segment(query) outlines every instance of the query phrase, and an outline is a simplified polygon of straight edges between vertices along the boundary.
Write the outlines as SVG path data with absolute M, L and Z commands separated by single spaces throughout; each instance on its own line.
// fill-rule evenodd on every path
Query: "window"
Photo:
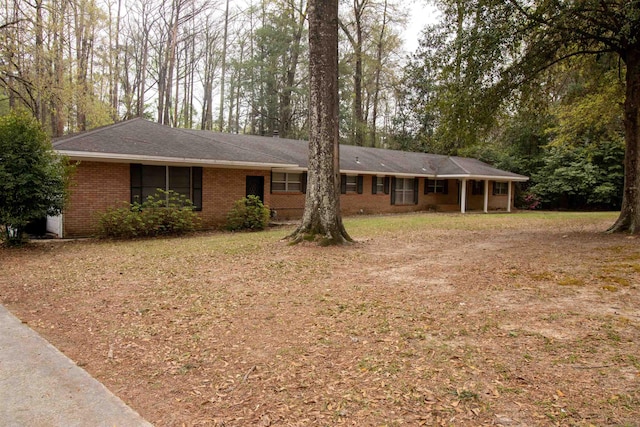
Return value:
M 448 180 L 440 179 L 431 180 L 433 179 L 427 179 L 425 185 L 425 194 L 431 193 L 442 194 L 448 194 Z
M 417 200 L 418 180 L 413 178 L 394 178 L 392 185 L 392 204 L 397 205 L 404 205 L 417 204 Z
M 473 182 L 472 180 L 472 195 L 483 195 L 484 193 L 484 181 L 478 181 L 474 180 Z
M 197 211 L 202 209 L 202 167 L 182 167 L 130 164 L 131 202 L 142 202 L 148 197 L 154 194 L 159 189 L 167 191 L 171 190 L 186 197 L 193 202 Z
M 303 192 L 303 173 L 294 173 L 272 172 L 272 176 L 271 189 L 272 192 Z
M 363 176 L 359 175 L 349 175 L 341 174 L 341 194 L 353 193 L 362 194 L 363 192 Z
M 358 176 L 347 175 L 346 180 L 346 193 L 357 193 L 357 180 Z
M 389 177 L 373 176 L 372 179 L 372 194 L 389 194 Z
M 493 185 L 493 195 L 508 195 L 508 191 L 509 183 L 507 182 L 494 182 Z

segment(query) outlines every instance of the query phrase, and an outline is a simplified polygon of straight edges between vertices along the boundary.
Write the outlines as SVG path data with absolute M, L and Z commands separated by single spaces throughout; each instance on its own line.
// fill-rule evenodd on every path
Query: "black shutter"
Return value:
M 308 175 L 307 172 L 303 172 L 301 175 L 301 189 L 302 193 L 306 193 L 307 189 L 307 179 Z
M 384 194 L 389 194 L 390 190 L 389 191 L 390 183 L 390 177 L 386 176 L 384 178 Z
M 363 178 L 365 178 L 361 175 L 358 175 L 357 178 L 357 193 L 359 194 L 363 194 Z
M 428 194 L 429 182 L 430 180 L 427 178 L 425 178 L 424 183 L 425 187 L 424 188 L 424 194 L 426 195 Z
M 192 196 L 191 200 L 195 207 L 195 210 L 199 211 L 202 210 L 203 198 L 203 167 L 192 167 Z
M 270 194 L 273 194 L 273 171 L 271 171 L 270 176 Z
M 414 204 L 418 204 L 419 194 L 419 178 L 414 178 Z
M 130 193 L 131 203 L 142 203 L 142 164 L 130 164 Z
M 347 190 L 347 180 L 346 175 L 342 174 L 341 177 L 341 194 L 346 194 Z
M 444 180 L 443 185 L 443 194 L 448 194 L 449 180 Z
M 377 194 L 377 182 L 378 178 L 377 176 L 373 176 L 372 179 L 372 194 Z
M 391 192 L 390 190 L 391 196 L 391 205 L 395 205 L 395 197 L 396 181 L 396 177 L 392 177 L 391 180 Z

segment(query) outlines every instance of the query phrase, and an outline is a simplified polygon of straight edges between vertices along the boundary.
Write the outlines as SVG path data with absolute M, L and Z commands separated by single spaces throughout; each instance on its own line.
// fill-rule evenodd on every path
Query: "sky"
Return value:
M 410 53 L 414 52 L 417 48 L 419 44 L 419 40 L 421 32 L 426 25 L 434 23 L 437 19 L 437 11 L 435 7 L 424 0 L 414 0 L 410 2 L 409 7 L 410 12 L 408 24 L 403 34 L 403 36 L 405 43 L 405 50 Z
M 409 18 L 407 26 L 403 34 L 403 38 L 405 42 L 405 52 L 410 53 L 415 51 L 419 44 L 420 33 L 426 25 L 434 23 L 437 19 L 437 12 L 432 0 L 401 0 L 400 3 L 407 6 L 409 10 Z M 232 0 L 232 3 L 239 5 L 246 5 L 249 0 Z

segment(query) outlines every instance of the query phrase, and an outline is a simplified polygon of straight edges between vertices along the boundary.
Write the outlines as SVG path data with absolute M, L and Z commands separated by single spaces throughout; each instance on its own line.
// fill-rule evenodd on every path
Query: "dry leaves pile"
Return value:
M 88 241 L 38 244 L 22 250 L 0 250 L 0 302 L 157 426 L 457 425 L 635 425 L 640 418 L 640 242 L 633 237 L 600 233 L 616 218 L 613 214 L 425 215 L 350 219 L 346 226 L 359 243 L 348 247 L 322 248 L 304 244 L 292 247 L 279 240 L 288 230 L 256 234 L 209 234 L 186 238 L 117 242 Z

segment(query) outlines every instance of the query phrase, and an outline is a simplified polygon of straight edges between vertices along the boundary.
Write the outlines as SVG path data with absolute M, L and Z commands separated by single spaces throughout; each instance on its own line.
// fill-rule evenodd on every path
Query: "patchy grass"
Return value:
M 292 247 L 282 240 L 292 229 L 276 229 L 259 233 L 215 233 L 179 238 L 117 242 L 91 241 L 38 243 L 22 249 L 0 251 L 0 301 L 157 426 L 332 425 L 635 425 L 640 417 L 639 309 L 640 257 L 637 238 L 602 233 L 617 217 L 612 213 L 533 213 L 505 215 L 420 214 L 347 218 L 344 225 L 358 243 L 346 247 L 321 248 L 305 243 Z

